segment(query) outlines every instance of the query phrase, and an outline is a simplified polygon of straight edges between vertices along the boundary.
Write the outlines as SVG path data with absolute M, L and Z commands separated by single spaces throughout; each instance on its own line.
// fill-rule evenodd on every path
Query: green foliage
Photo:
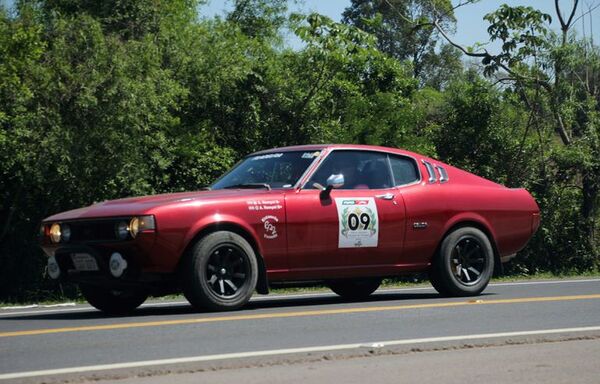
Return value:
M 487 55 L 482 62 L 488 75 L 501 71 L 508 73 L 515 89 L 530 110 L 530 124 L 539 138 L 536 173 L 530 183 L 540 203 L 545 219 L 536 242 L 540 254 L 547 256 L 547 263 L 537 263 L 553 270 L 573 268 L 578 270 L 596 267 L 600 264 L 597 234 L 597 222 L 600 211 L 600 126 L 598 118 L 600 106 L 597 89 L 600 58 L 598 47 L 579 39 L 571 32 L 573 16 L 577 10 L 577 2 L 574 3 L 570 18 L 564 19 L 556 2 L 557 16 L 560 23 L 560 34 L 556 35 L 550 27 L 552 17 L 531 7 L 512 7 L 504 5 L 484 18 L 490 23 L 488 31 L 492 40 L 502 40 L 502 51 L 498 56 Z M 538 261 L 534 255 L 529 260 Z
M 324 142 L 364 143 L 400 147 L 430 155 L 512 187 L 528 187 L 542 207 L 542 227 L 514 268 L 520 272 L 588 270 L 598 265 L 597 242 L 589 237 L 598 215 L 600 141 L 597 91 L 600 66 L 598 49 L 569 37 L 566 42 L 548 29 L 549 17 L 532 8 L 504 6 L 488 17 L 491 38 L 503 41 L 502 55 L 484 60 L 484 70 L 489 75 L 507 67 L 523 81 L 503 88 L 481 77 L 476 70 L 463 68 L 460 53 L 451 45 L 440 45 L 434 28 L 425 25 L 436 12 L 449 11 L 439 23 L 451 29 L 455 22 L 448 1 L 353 1 L 340 24 L 318 14 L 287 16 L 287 3 L 282 0 L 237 0 L 226 18 L 199 19 L 196 14 L 198 0 L 179 0 L 170 2 L 118 0 L 105 1 L 21 0 L 12 14 L 0 7 L 0 265 L 0 300 L 33 299 L 55 295 L 58 288 L 42 276 L 46 260 L 35 243 L 39 221 L 50 214 L 108 199 L 136 195 L 198 189 L 210 183 L 246 153 L 276 146 Z M 283 46 L 283 29 L 289 26 L 306 46 L 293 51 Z M 558 113 L 571 141 L 564 146 L 554 123 Z M 539 83 L 549 81 L 558 67 L 560 75 L 549 91 Z M 587 88 L 579 81 L 588 78 Z
M 412 63 L 414 77 L 419 79 L 422 84 L 439 87 L 443 86 L 443 81 L 431 79 L 437 77 L 451 76 L 461 72 L 462 65 L 448 55 L 452 51 L 447 47 L 438 52 L 436 48 L 438 44 L 438 32 L 430 22 L 433 18 L 437 18 L 440 25 L 447 29 L 453 29 L 456 23 L 451 0 L 352 0 L 350 6 L 346 8 L 343 14 L 343 22 L 357 27 L 371 34 L 377 38 L 377 46 L 379 50 L 401 61 L 407 60 Z
M 509 93 L 502 94 L 484 79 L 476 78 L 469 81 L 454 81 L 448 88 L 444 113 L 445 119 L 433 137 L 439 156 L 452 164 L 476 174 L 510 186 L 522 185 L 531 159 L 530 140 L 525 134 L 526 116 L 518 107 Z
M 494 57 L 490 56 L 486 57 L 482 60 L 487 75 L 495 72 L 503 65 L 512 68 L 520 65 L 539 50 L 549 46 L 548 36 L 551 32 L 549 26 L 552 20 L 551 16 L 531 7 L 519 6 L 513 7 L 503 4 L 498 10 L 489 14 L 483 18 L 490 23 L 488 31 L 491 41 L 502 40 L 502 53 Z
M 235 24 L 246 35 L 253 38 L 262 39 L 280 40 L 279 30 L 286 22 L 285 12 L 287 11 L 287 0 L 235 0 L 233 11 L 227 15 L 227 20 Z

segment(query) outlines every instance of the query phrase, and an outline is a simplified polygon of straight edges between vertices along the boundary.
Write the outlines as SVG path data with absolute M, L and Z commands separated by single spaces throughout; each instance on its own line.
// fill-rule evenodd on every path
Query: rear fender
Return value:
M 448 232 L 456 227 L 460 226 L 464 223 L 476 223 L 478 227 L 481 227 L 484 231 L 490 237 L 490 241 L 495 244 L 496 234 L 490 222 L 484 217 L 474 212 L 462 212 L 455 215 L 447 221 L 444 227 L 443 232 L 445 237 Z
M 491 223 L 482 216 L 474 212 L 462 212 L 449 219 L 444 227 L 443 234 L 436 250 L 436 255 L 439 250 L 441 243 L 448 234 L 458 228 L 470 226 L 481 230 L 488 238 L 492 246 L 494 253 L 494 275 L 501 274 L 503 270 L 496 241 L 496 234 Z

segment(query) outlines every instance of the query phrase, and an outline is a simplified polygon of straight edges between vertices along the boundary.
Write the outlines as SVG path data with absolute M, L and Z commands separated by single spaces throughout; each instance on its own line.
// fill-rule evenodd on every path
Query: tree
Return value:
M 252 38 L 267 39 L 279 39 L 281 36 L 279 31 L 286 21 L 287 0 L 235 0 L 233 9 L 227 16 L 227 20 L 237 25 L 244 34 Z
M 562 14 L 559 1 L 555 0 L 556 15 L 560 25 L 560 32 L 557 37 L 550 28 L 551 16 L 527 7 L 512 7 L 503 6 L 497 11 L 485 17 L 490 23 L 489 33 L 492 39 L 500 39 L 503 44 L 501 53 L 485 61 L 488 71 L 505 70 L 507 75 L 504 81 L 512 81 L 517 88 L 539 90 L 547 97 L 553 131 L 557 134 L 562 145 L 554 148 L 549 154 L 550 158 L 564 175 L 563 182 L 573 183 L 581 188 L 580 202 L 581 226 L 584 236 L 582 246 L 597 256 L 596 222 L 599 214 L 600 170 L 600 122 L 598 118 L 600 97 L 596 83 L 600 60 L 597 49 L 577 40 L 571 31 L 579 3 L 575 0 L 566 17 Z
M 498 82 L 510 85 L 533 114 L 532 121 L 540 139 L 539 164 L 539 181 L 533 188 L 542 204 L 543 213 L 548 213 L 549 206 L 545 206 L 545 202 L 552 199 L 551 194 L 560 191 L 555 184 L 560 184 L 576 191 L 570 197 L 579 201 L 577 208 L 578 216 L 571 216 L 577 240 L 572 245 L 575 253 L 589 255 L 576 267 L 587 268 L 598 263 L 598 244 L 596 234 L 600 200 L 600 122 L 598 118 L 600 108 L 598 86 L 598 70 L 600 63 L 598 49 L 585 41 L 578 40 L 572 31 L 579 2 L 575 0 L 566 17 L 562 12 L 559 0 L 555 0 L 556 17 L 559 21 L 560 32 L 556 35 L 550 26 L 553 17 L 531 7 L 502 5 L 498 10 L 485 16 L 490 25 L 488 29 L 491 40 L 499 40 L 502 44 L 500 53 L 493 54 L 484 49 L 474 51 L 464 48 L 452 41 L 441 22 L 441 16 L 435 16 L 425 25 L 432 25 L 451 44 L 467 55 L 481 59 L 485 75 L 498 75 Z M 542 235 L 548 235 L 547 231 L 542 230 Z M 558 146 L 552 132 L 558 139 Z M 549 121 L 550 125 L 543 123 Z
M 399 60 L 410 60 L 413 65 L 413 73 L 415 78 L 419 78 L 425 83 L 426 72 L 432 72 L 436 67 L 434 62 L 441 63 L 437 57 L 436 48 L 438 41 L 438 32 L 430 25 L 423 24 L 422 21 L 430 19 L 435 16 L 439 18 L 440 25 L 447 29 L 452 29 L 456 21 L 454 17 L 452 5 L 449 0 L 352 0 L 351 4 L 343 13 L 343 22 L 357 27 L 377 37 L 377 45 L 380 50 Z
M 442 44 L 437 53 L 428 57 L 428 60 L 425 61 L 420 76 L 424 85 L 440 90 L 445 89 L 453 80 L 464 77 L 464 65 L 462 60 L 463 56 L 461 51 L 449 44 Z
M 196 19 L 196 9 L 203 0 L 177 0 L 165 1 L 143 0 L 105 0 L 101 1 L 89 0 L 37 0 L 46 17 L 50 18 L 57 14 L 63 16 L 75 16 L 86 14 L 99 21 L 106 32 L 115 33 L 126 39 L 138 39 L 150 33 L 157 34 L 166 23 L 179 23 Z M 24 3 L 31 3 L 32 1 L 20 0 Z

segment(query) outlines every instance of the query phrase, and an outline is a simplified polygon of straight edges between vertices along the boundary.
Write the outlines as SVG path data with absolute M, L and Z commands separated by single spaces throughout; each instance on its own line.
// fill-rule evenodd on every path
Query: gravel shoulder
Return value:
M 337 382 L 348 384 L 363 384 L 367 382 L 387 383 L 454 384 L 469 382 L 484 382 L 489 384 L 513 382 L 522 383 L 598 383 L 600 368 L 595 362 L 600 353 L 600 334 L 574 337 L 563 336 L 547 339 L 516 339 L 477 344 L 439 345 L 426 348 L 406 347 L 391 349 L 363 351 L 360 355 L 336 354 L 327 354 L 320 356 L 299 356 L 278 360 L 258 360 L 251 362 L 231 362 L 227 365 L 207 365 L 203 367 L 180 367 L 179 370 L 147 372 L 139 376 L 125 378 L 117 374 L 94 378 L 94 382 L 101 384 L 116 381 L 120 384 L 165 384 L 175 382 L 182 384 L 205 382 L 213 384 L 240 382 L 247 384 L 295 384 Z

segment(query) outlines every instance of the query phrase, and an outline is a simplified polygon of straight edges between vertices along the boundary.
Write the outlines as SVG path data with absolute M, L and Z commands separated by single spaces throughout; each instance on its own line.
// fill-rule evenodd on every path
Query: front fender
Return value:
M 199 220 L 190 227 L 187 232 L 182 243 L 182 249 L 179 250 L 181 255 L 196 239 L 199 234 L 210 228 L 217 228 L 221 227 L 225 229 L 232 226 L 236 227 L 244 232 L 251 237 L 259 253 L 263 255 L 263 250 L 261 242 L 258 239 L 255 229 L 244 220 L 234 215 L 217 213 L 206 216 Z

